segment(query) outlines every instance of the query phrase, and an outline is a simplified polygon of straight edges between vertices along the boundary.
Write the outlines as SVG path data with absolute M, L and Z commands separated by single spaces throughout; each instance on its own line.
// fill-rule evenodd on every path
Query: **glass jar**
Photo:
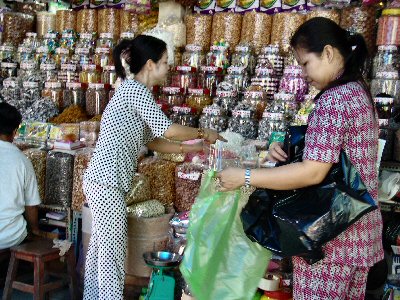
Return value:
M 94 60 L 94 64 L 97 66 L 102 68 L 111 64 L 112 64 L 112 60 L 111 49 L 109 48 L 101 48 L 97 47 L 95 50 Z
M 184 103 L 184 93 L 183 95 L 184 90 L 182 88 L 176 87 L 163 87 L 161 96 L 160 97 L 160 102 L 168 105 L 169 107 L 180 106 Z
M 281 113 L 277 113 L 266 111 L 263 114 L 262 118 L 259 123 L 258 136 L 257 140 L 258 139 L 264 141 L 269 142 L 272 132 L 286 132 L 287 126 L 284 115 Z
M 304 98 L 308 91 L 308 84 L 303 76 L 303 72 L 301 66 L 289 66 L 284 70 L 284 74 L 280 81 L 280 91 L 288 93 L 295 95 L 298 102 L 303 102 Z
M 21 96 L 21 101 L 27 105 L 27 107 L 28 107 L 41 97 L 39 82 L 25 81 L 22 83 Z
M 213 102 L 220 106 L 228 116 L 230 116 L 232 112 L 232 111 L 236 106 L 238 102 L 238 96 L 235 87 L 230 83 L 223 81 L 225 82 L 222 82 L 218 85 L 216 94 L 216 98 L 214 98 Z
M 378 50 L 373 60 L 372 78 L 375 78 L 377 72 L 395 71 L 400 69 L 400 55 L 397 46 L 393 45 L 384 45 L 378 46 Z
M 201 66 L 201 71 L 199 75 L 198 82 L 199 87 L 201 88 L 210 90 L 210 93 L 211 97 L 215 97 L 218 84 L 222 82 L 224 78 L 223 71 L 223 69 L 218 67 L 212 66 Z
M 0 79 L 2 81 L 7 78 L 10 77 L 16 77 L 17 75 L 18 64 L 14 62 L 1 62 Z
M 283 75 L 284 61 L 284 57 L 279 54 L 279 46 L 277 45 L 268 45 L 262 49 L 261 53 L 258 58 L 258 63 L 262 62 L 262 60 L 267 60 L 272 66 L 274 70 L 277 77 L 281 77 Z
M 112 33 L 100 33 L 99 39 L 97 40 L 96 45 L 97 48 L 107 48 L 112 49 L 114 48 L 114 44 L 113 35 Z
M 110 102 L 115 93 L 115 84 L 112 84 L 108 94 L 109 95 L 108 98 L 108 102 Z
M 81 83 L 85 84 L 94 83 L 100 83 L 101 81 L 101 75 L 96 66 L 97 65 L 84 65 L 82 66 L 82 70 L 79 75 L 79 79 Z
M 163 103 L 160 101 L 156 101 L 157 106 L 158 106 L 167 117 L 170 118 L 171 112 L 172 114 L 172 109 L 168 104 L 164 103 Z
M 16 62 L 20 64 L 23 62 L 33 60 L 34 58 L 34 51 L 32 48 L 24 47 L 26 46 L 22 46 L 18 47 L 16 58 Z
M 256 76 L 251 79 L 251 85 L 254 86 L 261 86 L 264 90 L 266 92 L 267 100 L 272 102 L 274 94 L 278 91 L 279 85 L 279 80 L 275 75 L 272 65 L 268 62 L 262 64 L 258 64 L 255 70 L 255 75 Z
M 201 67 L 200 66 L 204 65 L 206 61 L 204 53 L 202 52 L 202 48 L 201 46 L 190 44 L 192 45 L 186 45 L 185 50 L 182 57 L 182 64 L 185 65 L 193 67 L 197 69 Z
M 56 49 L 54 59 L 58 69 L 60 69 L 62 64 L 65 64 L 70 63 L 71 58 L 70 54 L 70 50 L 66 48 L 60 47 Z
M 35 60 L 31 60 L 29 61 L 25 61 L 20 64 L 20 68 L 18 71 L 18 76 L 21 80 L 22 81 L 35 81 L 39 82 L 41 80 L 40 77 L 40 73 L 37 68 L 37 64 Z
M 253 74 L 253 73 L 255 66 L 255 59 L 251 46 L 245 45 L 240 45 L 236 46 L 235 51 L 232 55 L 232 60 L 230 65 L 240 67 L 244 67 L 247 72 L 251 74 Z
M 0 47 L 0 62 L 15 62 L 15 49 L 13 46 L 9 45 L 3 45 L 1 46 Z
M 49 55 L 47 46 L 41 46 L 36 49 L 35 58 L 35 60 L 39 65 L 46 61 L 48 59 Z
M 75 53 L 72 57 L 72 61 L 78 62 L 76 63 L 81 66 L 85 65 L 92 64 L 91 54 L 90 53 L 90 49 L 88 48 L 77 48 L 75 49 Z
M 171 78 L 170 82 L 171 86 L 183 88 L 184 89 L 184 93 L 186 94 L 189 88 L 196 88 L 197 86 L 197 81 L 198 77 L 195 68 L 188 66 L 177 66 L 173 72 L 171 74 Z
M 385 72 L 376 72 L 376 78 L 371 81 L 371 93 L 374 98 L 381 94 L 385 94 L 389 96 L 394 98 L 395 105 L 400 105 L 400 86 L 399 73 L 396 71 Z
M 39 40 L 37 36 L 37 33 L 33 32 L 28 32 L 27 31 L 26 36 L 22 44 L 26 47 L 33 49 L 35 49 L 40 46 L 41 42 Z
M 67 82 L 66 84 L 66 88 L 63 93 L 63 100 L 64 102 L 63 107 L 67 107 L 72 105 L 76 105 L 80 106 L 85 109 L 86 105 L 86 104 L 85 100 L 86 96 L 85 92 L 82 87 L 82 84 L 78 82 Z
M 76 49 L 86 49 L 88 50 L 88 54 L 90 53 L 92 54 L 93 53 L 96 46 L 95 34 L 89 33 L 81 33 L 78 40 L 76 45 Z
M 59 81 L 64 83 L 69 82 L 78 82 L 79 80 L 79 75 L 77 71 L 77 65 L 75 64 L 63 64 L 61 65 L 61 69 L 58 73 L 58 79 Z
M 255 119 L 260 120 L 267 106 L 267 98 L 266 93 L 260 86 L 258 90 L 248 90 L 244 92 L 244 98 L 242 102 L 252 108 L 255 112 Z
M 193 109 L 195 109 L 196 113 L 200 115 L 202 112 L 204 107 L 205 107 L 212 104 L 212 97 L 211 99 L 209 90 L 199 89 L 189 89 L 188 91 L 188 95 L 186 99 L 186 104 Z
M 210 52 L 208 53 L 206 57 L 206 61 L 207 65 L 219 67 L 223 69 L 227 69 L 229 65 L 229 53 L 228 49 L 230 49 L 226 46 L 220 46 L 214 45 L 210 47 Z
M 234 85 L 238 93 L 242 93 L 247 87 L 249 83 L 249 78 L 246 71 L 245 67 L 237 66 L 232 66 L 228 68 L 228 73 L 225 77 L 224 81 L 228 82 Z
M 58 73 L 56 64 L 52 62 L 45 62 L 41 64 L 40 65 L 40 71 L 41 77 L 43 82 L 52 81 L 57 81 Z
M 253 117 L 253 112 L 250 110 L 243 110 L 237 107 L 232 111 L 232 117 L 229 121 L 228 125 L 228 129 L 233 132 L 235 132 L 241 135 L 247 139 L 256 139 L 258 131 L 258 125 L 257 121 Z
M 60 113 L 65 107 L 64 107 L 62 86 L 61 82 L 45 82 L 45 87 L 42 91 L 41 96 L 44 97 L 50 98 L 56 105 Z
M 379 127 L 388 127 L 390 122 L 391 117 L 392 119 L 392 114 L 394 99 L 390 97 L 375 97 L 374 100 L 378 116 L 379 122 Z
M 201 117 L 200 115 L 199 123 L 199 127 L 213 129 L 219 132 L 225 131 L 228 125 L 228 119 L 224 114 L 223 110 L 216 104 L 213 104 L 204 108 L 203 109 Z
M 76 33 L 72 30 L 67 30 L 63 32 L 62 35 L 60 42 L 61 47 L 65 48 L 71 51 L 73 51 L 73 49 L 75 49 L 77 41 L 77 37 Z
M 46 47 L 48 52 L 52 54 L 54 54 L 56 49 L 60 46 L 59 39 L 57 33 L 53 32 L 49 32 L 45 34 L 42 45 Z
M 89 83 L 88 89 L 86 92 L 86 111 L 88 115 L 92 117 L 96 115 L 102 114 L 106 107 L 108 103 L 108 96 L 104 84 L 100 83 Z
M 295 95 L 286 93 L 278 93 L 274 95 L 274 100 L 271 106 L 271 108 L 270 112 L 278 113 L 282 113 L 283 114 L 286 121 L 290 123 L 294 118 L 298 110 L 298 103 L 296 99 Z
M 170 118 L 173 123 L 179 124 L 185 126 L 194 127 L 198 127 L 198 117 L 192 108 L 184 106 L 176 106 L 174 107 L 173 108 L 173 112 L 170 117 Z
M 111 65 L 108 65 L 103 67 L 102 78 L 102 83 L 110 85 L 114 85 L 117 79 L 116 71 L 115 70 L 115 66 Z
M 18 101 L 21 95 L 21 90 L 20 88 L 18 79 L 14 77 L 15 78 L 8 78 L 3 81 L 3 87 L 1 91 L 1 95 L 4 101 L 8 103 L 12 103 Z

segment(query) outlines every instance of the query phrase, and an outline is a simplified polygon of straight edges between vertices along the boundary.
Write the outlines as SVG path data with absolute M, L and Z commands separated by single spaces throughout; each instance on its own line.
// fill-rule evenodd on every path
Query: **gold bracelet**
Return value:
M 183 145 L 181 142 L 179 146 L 180 146 L 180 153 L 184 153 L 183 149 Z
M 198 139 L 203 139 L 204 137 L 204 133 L 205 133 L 203 128 L 198 128 Z

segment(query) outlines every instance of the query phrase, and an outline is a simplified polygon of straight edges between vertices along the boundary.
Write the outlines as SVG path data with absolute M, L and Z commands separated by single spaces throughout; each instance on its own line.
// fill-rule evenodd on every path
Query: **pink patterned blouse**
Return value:
M 303 159 L 329 163 L 338 163 L 341 149 L 343 149 L 353 165 L 358 171 L 363 181 L 373 198 L 377 200 L 378 188 L 378 171 L 376 167 L 378 146 L 378 125 L 374 118 L 374 112 L 367 94 L 359 83 L 353 82 L 332 88 L 323 93 L 317 101 L 314 109 L 309 118 Z M 382 219 L 379 209 L 367 214 L 336 238 L 325 245 L 324 249 L 326 262 L 364 267 L 368 267 L 383 259 L 382 234 Z

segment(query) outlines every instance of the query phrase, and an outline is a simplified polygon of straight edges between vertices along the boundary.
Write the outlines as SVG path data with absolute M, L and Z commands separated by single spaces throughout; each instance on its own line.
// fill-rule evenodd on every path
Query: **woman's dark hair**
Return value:
M 312 53 L 321 54 L 326 45 L 330 45 L 338 50 L 343 57 L 345 64 L 343 74 L 337 79 L 329 84 L 317 97 L 327 89 L 353 81 L 360 82 L 371 97 L 369 89 L 363 77 L 366 61 L 368 57 L 368 50 L 363 36 L 357 33 L 353 34 L 342 28 L 333 21 L 329 19 L 321 17 L 317 17 L 309 20 L 301 25 L 292 37 L 290 44 L 295 49 L 300 48 Z
M 0 134 L 8 136 L 11 136 L 15 130 L 19 127 L 20 123 L 21 123 L 22 117 L 19 111 L 13 106 L 7 103 L 3 102 L 4 103 L 0 103 Z
M 156 63 L 160 60 L 162 56 L 167 50 L 167 46 L 165 42 L 157 38 L 150 36 L 144 35 L 140 35 L 132 40 L 122 40 L 119 44 L 114 47 L 113 52 L 113 58 L 115 66 L 117 76 L 123 78 L 121 79 L 126 79 L 126 74 L 121 58 L 124 58 L 129 66 L 131 73 L 135 74 L 139 73 L 148 60 L 150 59 Z

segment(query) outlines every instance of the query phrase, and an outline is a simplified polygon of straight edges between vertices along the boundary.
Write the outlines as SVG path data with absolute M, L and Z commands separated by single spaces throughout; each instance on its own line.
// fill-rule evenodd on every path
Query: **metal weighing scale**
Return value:
M 179 265 L 180 261 L 182 260 L 182 256 L 176 253 L 166 252 L 147 252 L 142 255 L 144 259 L 146 264 L 153 269 L 150 280 L 147 294 L 144 300 L 174 300 L 175 280 L 173 275 L 170 269 L 172 269 Z

